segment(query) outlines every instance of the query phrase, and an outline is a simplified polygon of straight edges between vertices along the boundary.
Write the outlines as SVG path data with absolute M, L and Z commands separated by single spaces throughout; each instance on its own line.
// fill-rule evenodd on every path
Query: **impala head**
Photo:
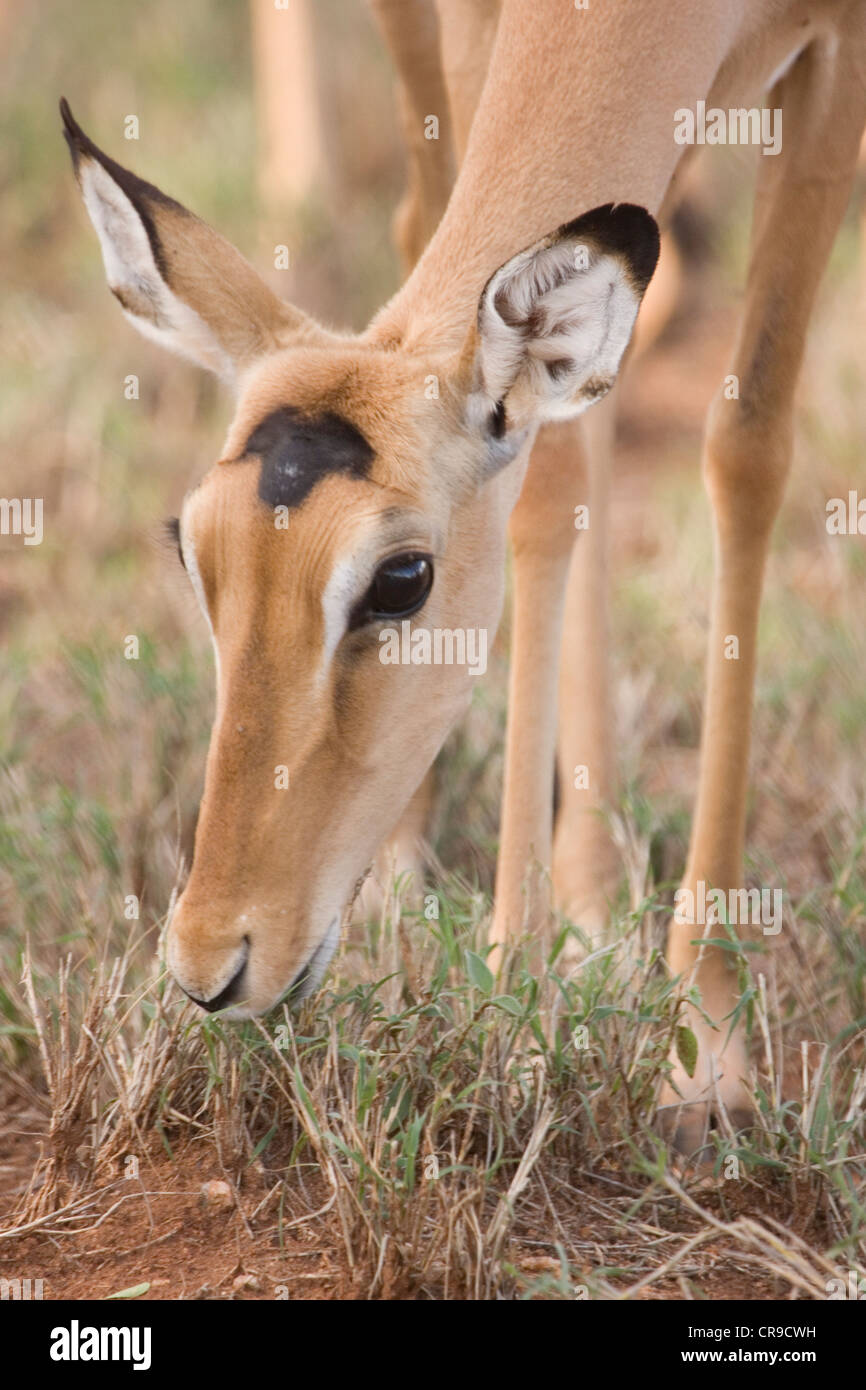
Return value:
M 535 429 L 541 421 L 577 414 L 611 386 L 658 253 L 658 232 L 649 214 L 629 205 L 596 209 L 508 261 L 488 281 L 464 341 L 451 353 L 428 356 L 372 331 L 358 338 L 333 334 L 277 298 L 236 250 L 192 214 L 100 153 L 61 105 L 80 190 L 100 240 L 109 285 L 130 320 L 148 336 L 220 374 L 235 389 L 236 410 L 221 457 L 185 500 L 178 525 L 179 552 L 215 641 L 217 702 L 190 878 L 168 929 L 168 962 L 183 990 L 208 1009 L 232 1006 L 236 1016 L 267 1011 L 292 985 L 297 997 L 316 986 L 337 942 L 342 916 L 357 884 L 472 696 L 468 663 L 383 663 L 382 629 L 496 631 L 502 602 L 506 527 Z

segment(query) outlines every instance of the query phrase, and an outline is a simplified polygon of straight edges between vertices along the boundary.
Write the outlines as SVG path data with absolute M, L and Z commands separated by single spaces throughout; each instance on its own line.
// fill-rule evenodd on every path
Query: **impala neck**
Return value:
M 743 0 L 709 1 L 591 0 L 589 10 L 578 10 L 565 0 L 505 0 L 488 76 L 478 107 L 460 173 L 443 220 L 409 280 L 371 324 L 370 337 L 436 353 L 458 349 L 475 314 L 480 293 L 488 277 L 511 256 L 589 209 L 611 201 L 637 202 L 657 214 L 683 149 L 674 142 L 674 112 L 706 97 L 742 23 Z

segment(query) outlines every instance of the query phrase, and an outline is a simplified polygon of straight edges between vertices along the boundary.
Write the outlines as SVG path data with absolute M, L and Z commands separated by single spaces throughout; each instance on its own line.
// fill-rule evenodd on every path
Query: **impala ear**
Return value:
M 256 358 L 296 339 L 314 339 L 323 330 L 277 297 L 231 244 L 174 200 L 113 161 L 94 145 L 74 120 L 66 99 L 61 99 L 60 110 L 78 184 L 101 245 L 108 284 L 130 321 L 144 334 L 233 383 L 238 370 Z
M 574 417 L 607 392 L 613 384 L 645 290 L 656 266 L 660 238 L 654 218 L 644 209 L 630 204 L 607 205 L 589 212 L 508 261 L 490 278 L 481 296 L 475 333 L 473 377 L 469 403 L 470 417 L 499 441 L 538 422 Z

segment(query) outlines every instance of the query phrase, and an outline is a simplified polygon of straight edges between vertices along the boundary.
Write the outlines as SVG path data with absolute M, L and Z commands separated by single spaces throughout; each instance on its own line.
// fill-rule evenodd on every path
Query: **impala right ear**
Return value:
M 631 204 L 606 205 L 589 212 L 509 260 L 491 276 L 481 296 L 474 336 L 474 357 L 469 416 L 501 443 L 497 453 L 508 458 L 507 440 L 539 422 L 574 417 L 607 392 L 613 384 L 645 290 L 655 268 L 659 250 L 659 232 L 653 217 L 644 209 Z
M 61 99 L 60 110 L 78 184 L 101 245 L 108 284 L 129 320 L 144 334 L 233 383 L 239 370 L 260 356 L 297 340 L 312 341 L 326 334 L 314 322 L 278 298 L 231 244 L 180 204 L 124 168 L 97 148 L 76 122 L 65 99 Z

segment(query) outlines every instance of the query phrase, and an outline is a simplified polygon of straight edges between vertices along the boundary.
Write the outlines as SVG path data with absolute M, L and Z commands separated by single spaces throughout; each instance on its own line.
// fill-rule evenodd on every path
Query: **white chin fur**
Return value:
M 293 1008 L 316 991 L 322 980 L 340 939 L 340 918 L 338 914 L 333 919 L 324 936 L 307 963 L 307 973 L 303 984 L 292 991 L 288 1001 Z M 222 1016 L 225 1020 L 236 1022 L 261 1016 L 269 1011 L 287 995 L 287 989 L 267 1007 L 258 1009 L 242 1004 L 227 1009 Z
M 307 975 L 303 984 L 292 994 L 291 1002 L 295 1004 L 306 998 L 317 989 L 323 978 L 340 939 L 340 917 L 335 915 L 322 940 L 314 951 L 307 964 Z

